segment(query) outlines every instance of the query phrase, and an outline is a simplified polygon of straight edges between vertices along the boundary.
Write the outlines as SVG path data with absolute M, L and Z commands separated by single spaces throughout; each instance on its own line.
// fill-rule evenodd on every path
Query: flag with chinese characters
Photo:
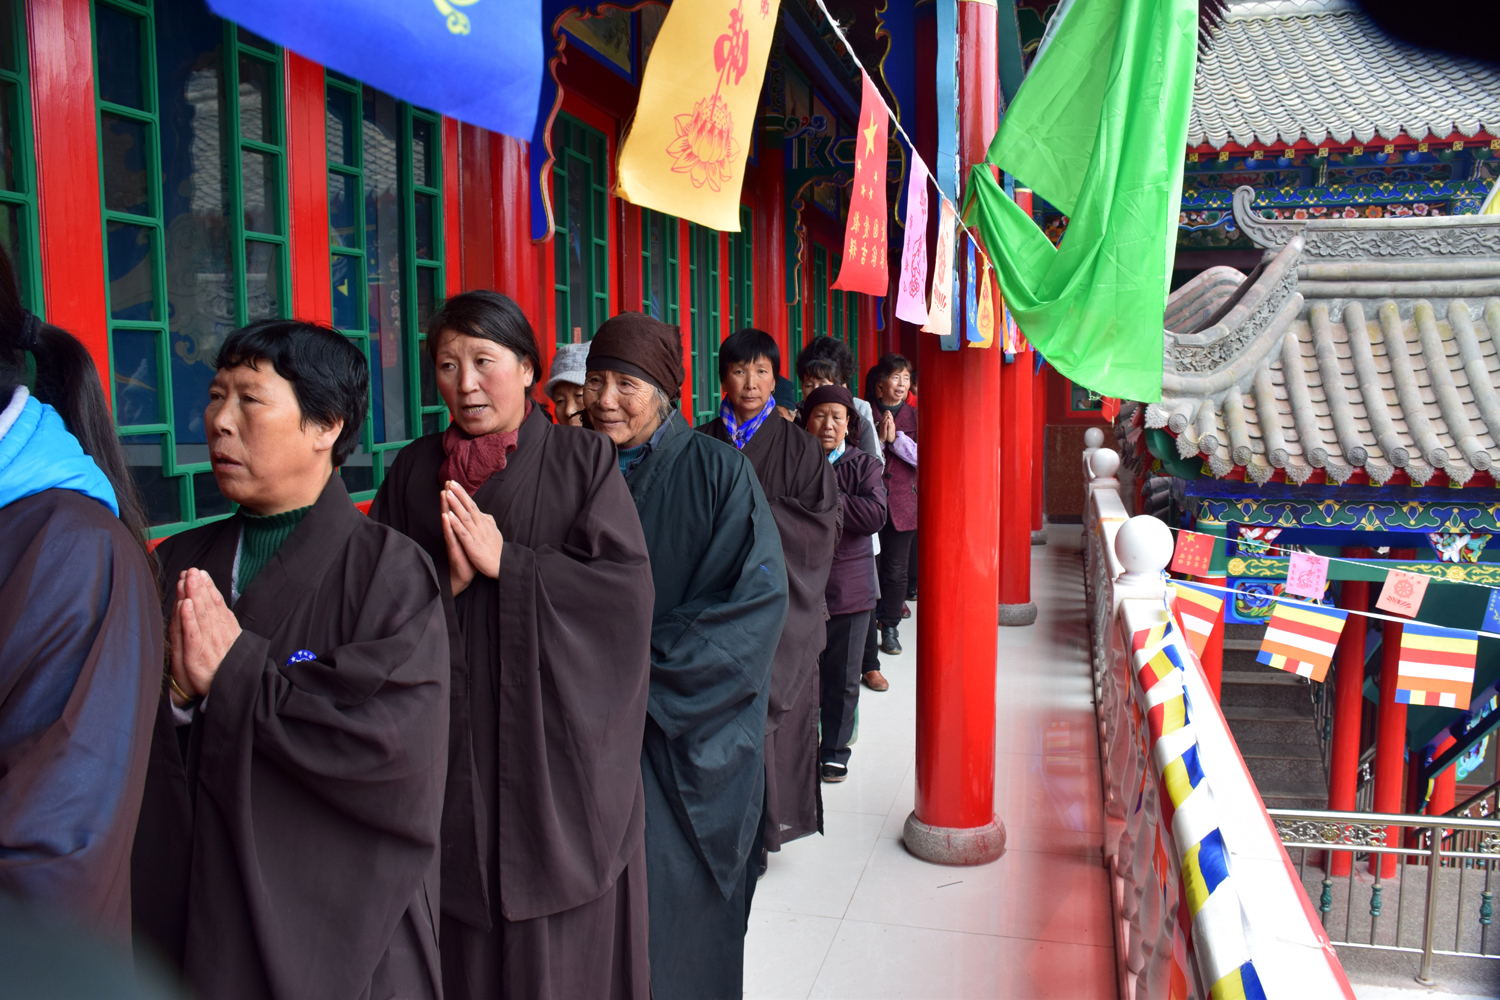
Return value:
M 907 191 L 907 207 L 905 219 L 903 251 L 900 273 L 896 313 L 898 319 L 917 324 L 928 323 L 929 313 L 925 299 L 925 286 L 927 271 L 927 256 L 925 239 L 928 214 L 928 202 L 926 174 L 912 163 Z
M 1468 709 L 1474 681 L 1477 652 L 1477 635 L 1474 631 L 1450 629 L 1407 621 L 1402 626 L 1396 697 L 1398 703 Z
M 1312 600 L 1321 600 L 1326 592 L 1329 559 L 1320 555 L 1293 550 L 1290 554 L 1287 582 L 1285 589 L 1287 594 Z
M 922 331 L 945 336 L 952 333 L 954 242 L 956 223 L 956 212 L 952 202 L 942 198 L 934 259 L 934 264 L 927 323 L 922 327 Z
M 978 303 L 976 245 L 972 238 L 965 239 L 966 248 L 965 289 L 965 341 L 974 342 L 982 339 L 978 327 Z
M 1376 608 L 1414 618 L 1420 608 L 1430 580 L 1427 576 L 1400 570 L 1390 570 L 1376 603 Z
M 1176 548 L 1170 568 L 1172 572 L 1193 576 L 1208 576 L 1210 567 L 1216 536 L 1182 530 L 1178 532 Z
M 977 317 L 978 340 L 973 342 L 969 346 L 979 348 L 987 348 L 993 346 L 995 335 L 995 322 L 994 295 L 992 289 L 992 280 L 988 258 L 981 259 L 981 268 L 979 282 L 979 299 Z
M 619 157 L 617 194 L 636 205 L 661 211 L 722 231 L 740 231 L 740 196 L 759 98 L 776 23 L 779 0 L 696 0 L 669 8 L 644 70 L 637 109 Z
M 1333 608 L 1311 606 L 1278 601 L 1273 607 L 1257 658 L 1258 662 L 1320 682 L 1325 678 L 1347 618 L 1347 612 Z
M 840 272 L 832 288 L 883 297 L 888 290 L 886 167 L 888 156 L 888 118 L 884 103 L 869 76 L 862 71 L 862 103 L 855 139 L 855 168 Z

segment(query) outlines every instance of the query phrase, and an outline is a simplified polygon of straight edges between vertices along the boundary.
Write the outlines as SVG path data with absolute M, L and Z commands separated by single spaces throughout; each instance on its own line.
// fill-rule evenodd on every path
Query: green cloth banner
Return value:
M 1008 306 L 1023 333 L 1056 368 L 1073 381 L 1106 396 L 1152 402 L 1160 399 L 1163 358 L 1163 315 L 1175 245 L 1197 50 L 1198 6 L 1195 0 L 1075 0 L 1047 47 L 1032 66 L 988 150 L 987 162 L 1002 168 L 1070 217 L 1064 239 L 1056 249 L 1035 224 L 1004 192 L 987 166 L 973 166 L 965 198 L 964 218 L 979 228 Z

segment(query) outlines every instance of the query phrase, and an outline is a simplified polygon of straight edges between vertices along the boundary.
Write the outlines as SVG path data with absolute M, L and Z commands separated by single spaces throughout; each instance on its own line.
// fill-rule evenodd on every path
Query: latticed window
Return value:
M 331 71 L 326 74 L 326 124 L 330 225 L 330 270 L 334 327 L 361 347 L 370 365 L 370 407 L 358 450 L 339 471 L 352 495 L 361 500 L 378 488 L 401 447 L 416 437 L 447 427 L 447 412 L 437 392 L 433 368 L 425 349 L 425 327 L 443 295 L 443 257 L 440 118 Z
M 689 249 L 693 359 L 693 406 L 695 427 L 713 419 L 719 409 L 720 387 L 718 372 L 718 357 L 721 338 L 719 232 L 694 223 L 689 226 Z
M 661 322 L 676 325 L 680 322 L 679 298 L 680 292 L 678 243 L 679 224 L 676 218 L 644 207 L 641 212 L 642 248 L 642 276 L 644 312 Z
M 609 258 L 607 202 L 607 147 L 603 134 L 566 114 L 559 114 L 552 129 L 554 159 L 553 186 L 556 339 L 559 344 L 590 339 L 609 314 Z
M 741 231 L 728 235 L 728 274 L 730 322 L 730 331 L 737 331 L 753 326 L 754 268 L 752 225 L 753 217 L 749 208 L 741 205 L 740 212 Z
M 32 136 L 26 24 L 24 0 L 0 0 L 0 239 L 15 265 L 24 304 L 33 311 L 41 312 L 42 300 L 38 251 L 35 167 Z
M 210 471 L 203 415 L 219 346 L 230 331 L 251 321 L 287 315 L 289 287 L 281 52 L 276 46 L 211 14 L 201 0 L 95 0 L 93 20 L 114 414 L 128 460 L 144 496 L 154 536 L 164 535 L 231 512 Z

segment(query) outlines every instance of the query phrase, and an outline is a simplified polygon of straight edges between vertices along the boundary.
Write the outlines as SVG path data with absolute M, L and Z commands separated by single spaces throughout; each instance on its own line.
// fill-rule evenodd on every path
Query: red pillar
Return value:
M 784 159 L 779 143 L 768 143 L 755 171 L 756 193 L 752 237 L 756 260 L 755 300 L 753 305 L 755 324 L 775 339 L 783 354 L 787 377 L 796 380 L 796 358 L 791 355 L 786 294 L 785 257 L 786 227 Z
M 1030 551 L 1033 527 L 1032 500 L 1036 484 L 1032 465 L 1034 409 L 1034 355 L 1027 351 L 1013 356 L 1013 360 L 1002 365 L 1001 380 L 1000 578 L 998 591 L 999 625 L 1031 625 L 1036 619 L 1036 607 L 1030 596 Z M 1030 215 L 1031 191 L 1018 188 L 1016 195 L 1018 205 Z
M 926 452 L 919 468 L 919 564 L 917 716 L 916 807 L 905 823 L 904 843 L 916 857 L 942 864 L 980 864 L 995 860 L 1004 851 L 1005 829 L 994 814 L 996 633 L 992 607 L 997 588 L 999 511 L 996 491 L 983 486 L 999 482 L 999 351 L 992 349 L 941 350 L 937 336 L 920 336 L 918 367 L 923 377 L 922 438 Z M 979 163 L 997 124 L 995 7 L 981 2 L 959 2 L 962 150 L 965 163 Z
M 1032 477 L 1031 518 L 1032 544 L 1047 544 L 1044 528 L 1044 487 L 1046 456 L 1045 439 L 1047 383 L 1045 370 L 1036 372 L 1036 355 L 1034 351 L 1028 353 L 1033 373 Z
M 1396 702 L 1395 697 L 1402 625 L 1392 621 L 1382 621 L 1382 634 L 1380 691 L 1377 719 L 1375 770 L 1374 811 L 1384 813 L 1397 813 L 1403 810 L 1402 792 L 1406 735 L 1407 705 Z M 1384 859 L 1378 870 L 1381 877 L 1393 877 L 1396 869 L 1395 855 L 1372 855 L 1371 871 L 1376 872 L 1375 858 Z M 1400 827 L 1390 827 L 1387 836 L 1387 844 L 1398 844 Z
M 1351 811 L 1355 809 L 1358 780 L 1366 639 L 1366 621 L 1363 617 L 1351 615 L 1346 623 L 1336 651 L 1334 716 L 1329 774 L 1329 809 L 1335 811 Z M 1368 610 L 1369 582 L 1348 580 L 1341 583 L 1340 608 L 1361 611 Z M 1330 852 L 1332 875 L 1347 876 L 1350 872 L 1352 855 L 1346 852 Z M 1342 554 L 1349 558 L 1368 558 L 1369 550 L 1357 547 L 1346 547 Z
M 287 182 L 291 210 L 289 240 L 292 293 L 292 315 L 296 318 L 332 325 L 332 291 L 329 279 L 329 220 L 324 67 L 288 50 L 284 54 L 284 84 L 287 96 L 286 107 Z
M 1456 806 L 1456 765 L 1451 765 L 1435 778 L 1431 796 L 1425 811 L 1428 815 L 1442 815 Z M 1450 734 L 1436 748 L 1434 757 L 1438 757 L 1452 748 L 1457 740 Z

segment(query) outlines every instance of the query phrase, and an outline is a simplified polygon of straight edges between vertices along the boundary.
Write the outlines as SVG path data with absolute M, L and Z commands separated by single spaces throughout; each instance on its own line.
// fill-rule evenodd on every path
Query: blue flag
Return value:
M 985 340 L 979 329 L 978 314 L 978 300 L 976 278 L 977 271 L 976 262 L 976 250 L 974 241 L 970 238 L 966 240 L 967 246 L 967 266 L 965 272 L 966 289 L 965 306 L 965 320 L 966 340 L 971 343 Z
M 1490 633 L 1500 634 L 1500 590 L 1491 589 L 1487 606 L 1481 630 Z
M 321 0 L 311 3 L 282 0 L 208 0 L 212 11 L 305 57 L 412 103 L 497 132 L 530 141 L 537 116 L 543 66 L 543 38 L 540 0 Z

